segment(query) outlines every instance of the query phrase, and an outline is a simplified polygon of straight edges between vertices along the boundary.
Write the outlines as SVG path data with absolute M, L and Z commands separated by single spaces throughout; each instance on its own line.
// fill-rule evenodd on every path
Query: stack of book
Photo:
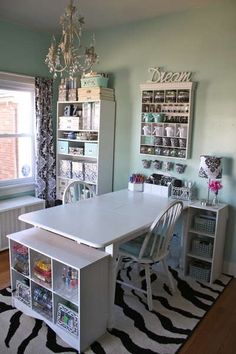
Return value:
M 86 87 L 82 88 L 79 88 L 78 91 L 78 101 L 81 102 L 87 102 L 92 101 L 105 100 L 114 101 L 114 90 L 109 88 L 97 87 L 92 87 L 90 88 Z

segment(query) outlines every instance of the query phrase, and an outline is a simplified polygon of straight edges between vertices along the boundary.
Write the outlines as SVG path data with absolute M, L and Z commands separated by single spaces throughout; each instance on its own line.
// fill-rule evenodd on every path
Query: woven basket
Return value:
M 193 261 L 189 266 L 189 275 L 194 278 L 198 280 L 208 282 L 210 281 L 210 277 L 211 269 L 207 264 L 199 261 Z
M 211 234 L 214 234 L 215 230 L 215 226 L 216 222 L 215 219 L 208 218 L 203 216 L 195 216 L 194 221 L 194 229 L 197 231 L 203 232 Z
M 196 254 L 197 255 L 210 258 L 211 256 L 212 258 L 213 250 L 213 242 L 205 239 L 200 238 L 196 238 L 192 240 L 192 253 Z

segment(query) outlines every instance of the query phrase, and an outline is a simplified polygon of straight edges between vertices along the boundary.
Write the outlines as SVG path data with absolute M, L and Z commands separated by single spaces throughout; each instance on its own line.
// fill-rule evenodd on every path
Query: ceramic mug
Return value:
M 178 163 L 176 163 L 176 172 L 180 174 L 184 173 L 186 168 L 186 165 Z
M 166 134 L 166 136 L 169 137 L 173 137 L 174 133 L 174 128 L 172 127 L 167 127 L 165 128 Z
M 163 164 L 163 168 L 165 171 L 169 171 L 173 169 L 173 162 L 168 162 L 170 161 L 166 162 L 166 160 Z
M 154 140 L 154 145 L 162 146 L 163 145 L 163 141 L 162 137 L 155 137 Z
M 153 114 L 154 122 L 158 122 L 156 123 L 160 122 L 163 122 L 164 120 L 165 115 L 162 113 L 155 113 Z
M 144 168 L 150 168 L 151 164 L 151 160 L 149 160 L 143 159 L 142 162 Z
M 186 138 L 187 136 L 187 127 L 179 127 L 177 133 L 177 135 L 181 138 Z
M 163 127 L 161 126 L 155 126 L 154 130 L 153 131 L 153 135 L 160 136 L 164 135 L 163 134 Z
M 154 160 L 152 163 L 154 168 L 160 170 L 162 167 L 162 161 L 158 160 Z

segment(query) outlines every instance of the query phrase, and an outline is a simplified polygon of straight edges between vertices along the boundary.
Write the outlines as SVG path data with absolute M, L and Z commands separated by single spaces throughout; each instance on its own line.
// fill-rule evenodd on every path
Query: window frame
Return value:
M 0 141 L 6 137 L 14 137 L 18 138 L 23 137 L 30 137 L 32 144 L 32 149 L 31 153 L 32 157 L 32 176 L 23 178 L 12 179 L 0 181 L 0 194 L 3 195 L 6 193 L 10 193 L 25 192 L 34 189 L 35 183 L 35 137 L 36 131 L 35 100 L 35 78 L 33 77 L 3 72 L 0 71 L 0 89 L 4 90 L 21 91 L 30 91 L 32 95 L 31 94 L 32 104 L 32 112 L 33 120 L 31 126 L 31 133 L 14 133 L 4 134 L 0 133 Z

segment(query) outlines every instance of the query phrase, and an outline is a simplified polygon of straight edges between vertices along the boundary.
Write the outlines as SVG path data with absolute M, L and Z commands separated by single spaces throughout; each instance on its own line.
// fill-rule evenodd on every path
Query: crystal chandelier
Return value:
M 94 44 L 95 40 L 93 35 L 92 42 L 89 47 L 83 48 L 81 44 L 82 29 L 84 24 L 84 18 L 79 15 L 78 8 L 73 4 L 73 0 L 70 0 L 70 4 L 66 7 L 65 12 L 60 19 L 60 23 L 62 27 L 62 34 L 58 45 L 54 36 L 53 36 L 50 48 L 46 57 L 45 62 L 48 65 L 50 73 L 52 73 L 55 79 L 59 73 L 62 76 L 66 74 L 72 79 L 79 72 L 84 74 L 91 69 L 94 64 L 98 61 L 98 56 L 95 52 Z

